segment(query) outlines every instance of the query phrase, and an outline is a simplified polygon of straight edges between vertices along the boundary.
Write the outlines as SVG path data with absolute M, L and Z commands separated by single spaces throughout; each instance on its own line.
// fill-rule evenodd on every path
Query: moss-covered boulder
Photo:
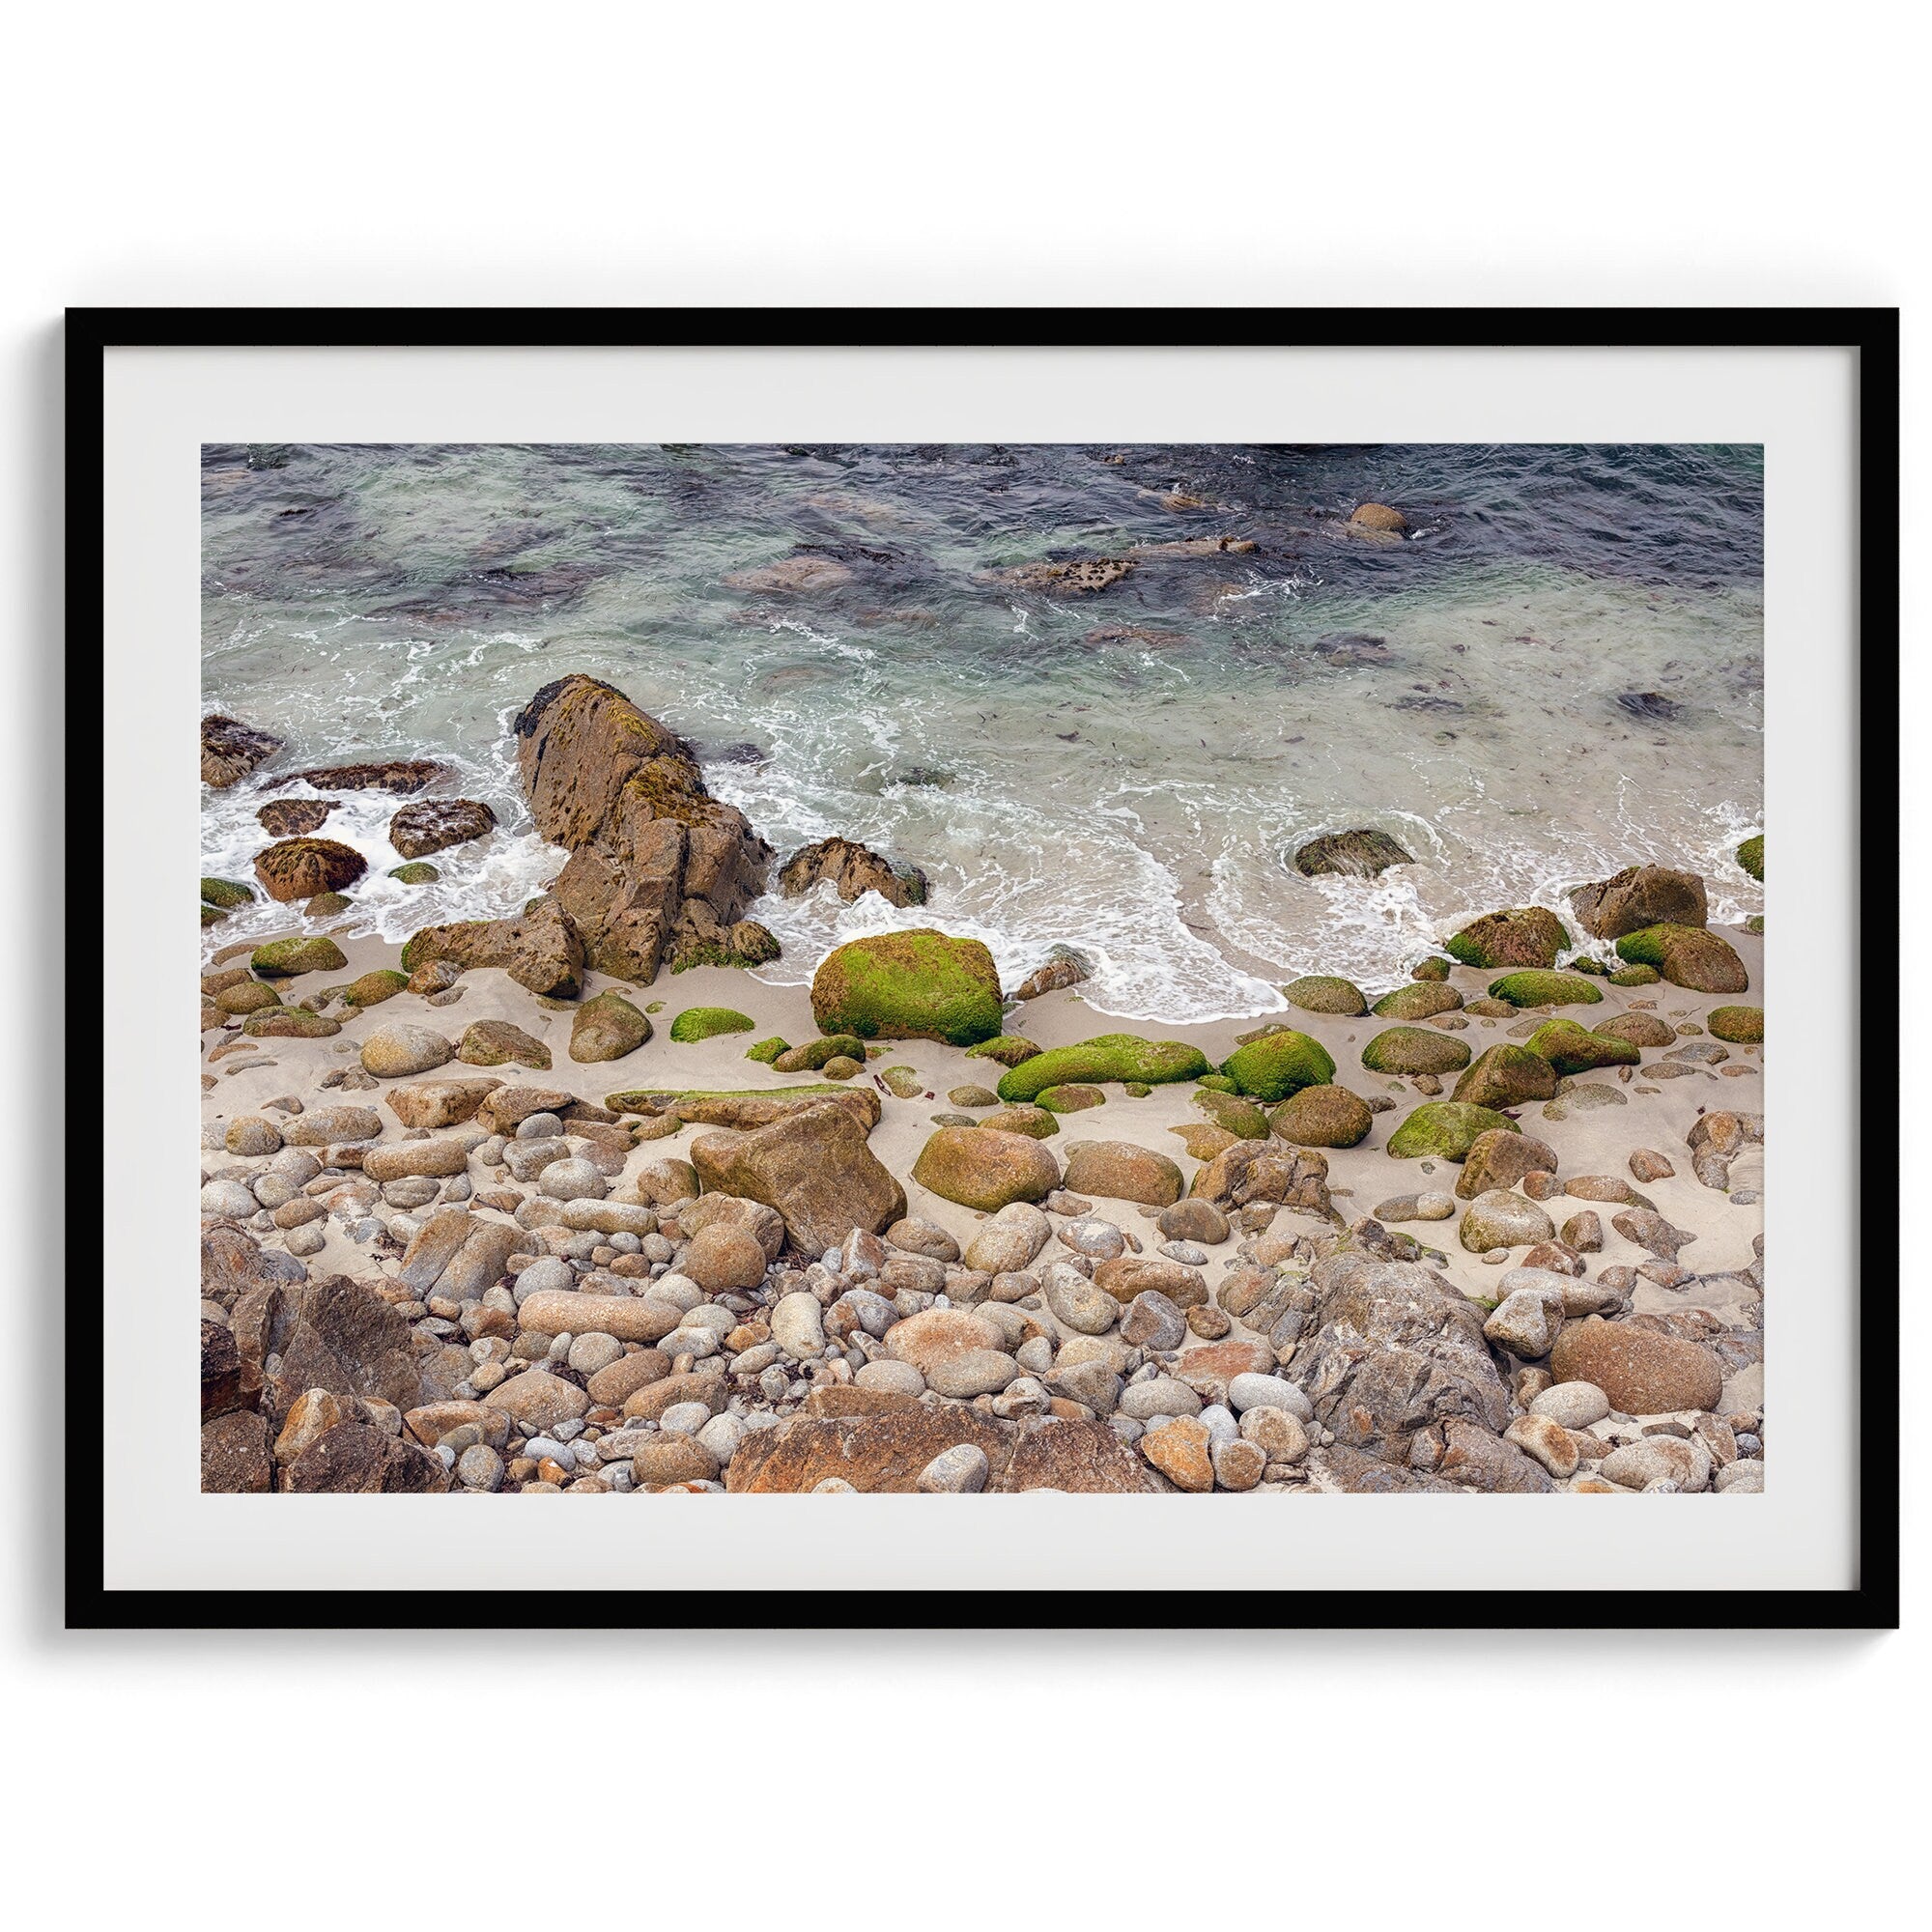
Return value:
M 569 1049 L 570 1059 L 581 1064 L 598 1064 L 625 1057 L 652 1037 L 652 1022 L 637 1007 L 614 990 L 607 990 L 582 1003 L 574 1015 Z
M 1620 988 L 1630 988 L 1659 983 L 1661 977 L 1654 967 L 1639 964 L 1623 966 L 1607 975 L 1608 982 Z
M 1463 1073 L 1452 1093 L 1452 1100 L 1480 1108 L 1498 1109 L 1553 1097 L 1556 1090 L 1556 1071 L 1549 1063 L 1524 1045 L 1503 1041 L 1486 1050 Z
M 1327 976 L 1309 976 L 1297 980 L 1282 988 L 1283 995 L 1291 1005 L 1307 1011 L 1347 1016 L 1360 1016 L 1366 1009 L 1365 997 L 1352 982 L 1343 978 Z
M 966 1049 L 969 1057 L 985 1058 L 1010 1068 L 1038 1054 L 1041 1049 L 1034 1042 L 1020 1036 L 1001 1035 Z
M 252 970 L 263 977 L 295 977 L 315 971 L 339 971 L 347 966 L 347 957 L 333 940 L 318 936 L 273 941 L 256 949 L 248 961 Z
M 1570 948 L 1570 936 L 1559 919 L 1543 907 L 1505 909 L 1482 917 L 1445 942 L 1445 951 L 1460 963 L 1478 968 L 1552 967 L 1559 952 Z
M 1403 1021 L 1417 1021 L 1463 1007 L 1463 995 L 1443 983 L 1413 982 L 1396 988 L 1377 1001 L 1370 1010 L 1378 1017 Z
M 387 876 L 407 885 L 419 885 L 436 883 L 441 878 L 438 867 L 425 861 L 416 860 L 408 862 L 388 869 Z
M 1422 982 L 1446 980 L 1452 968 L 1452 960 L 1433 954 L 1410 968 L 1410 980 Z
M 844 1058 L 863 1064 L 866 1054 L 865 1042 L 850 1035 L 836 1035 L 784 1049 L 771 1062 L 776 1071 L 782 1073 L 822 1070 L 835 1059 Z
M 230 1015 L 243 1015 L 281 1005 L 280 997 L 272 986 L 259 980 L 245 978 L 239 982 L 222 987 L 213 997 L 214 1003 L 223 1013 Z
M 755 1030 L 755 1021 L 741 1012 L 725 1008 L 691 1008 L 677 1013 L 669 1028 L 670 1040 L 680 1043 L 696 1043 L 716 1036 Z
M 1002 1132 L 1019 1133 L 1035 1139 L 1045 1139 L 1057 1135 L 1060 1130 L 1058 1119 L 1049 1111 L 1028 1102 L 999 1107 L 975 1123 L 980 1127 Z
M 340 892 L 359 879 L 367 869 L 367 862 L 355 848 L 332 839 L 300 838 L 274 842 L 258 855 L 254 863 L 257 878 L 271 898 L 283 903 L 304 900 L 324 892 Z
M 212 924 L 224 922 L 229 916 L 227 912 L 205 902 L 200 905 L 200 923 L 204 928 Z
M 1673 924 L 1657 924 L 1617 940 L 1617 952 L 1628 962 L 1654 967 L 1669 982 L 1690 990 L 1717 994 L 1739 993 L 1748 990 L 1748 976 L 1738 952 L 1719 935 L 1706 929 Z
M 1239 1091 L 1237 1083 L 1219 1071 L 1198 1076 L 1201 1090 L 1216 1092 L 1227 1094 L 1236 1094 Z
M 1517 1132 L 1516 1123 L 1489 1107 L 1452 1101 L 1428 1102 L 1415 1109 L 1391 1135 L 1385 1151 L 1397 1159 L 1431 1157 L 1462 1162 L 1480 1134 L 1498 1129 Z
M 1363 1099 L 1345 1088 L 1327 1084 L 1306 1087 L 1274 1107 L 1269 1118 L 1272 1134 L 1297 1146 L 1339 1149 L 1356 1147 L 1371 1131 L 1374 1117 Z
M 1710 1010 L 1706 1022 L 1710 1034 L 1717 1038 L 1735 1043 L 1762 1043 L 1764 1036 L 1764 1020 L 1762 1008 L 1748 1006 L 1726 1006 Z
M 255 892 L 248 886 L 241 882 L 204 875 L 200 882 L 200 898 L 205 904 L 226 910 L 253 902 Z
M 1260 1140 L 1267 1138 L 1269 1130 L 1268 1116 L 1254 1101 L 1207 1086 L 1203 1083 L 1192 1096 L 1193 1102 L 1217 1125 L 1238 1138 Z
M 1505 1002 L 1513 1008 L 1595 1004 L 1602 1003 L 1603 991 L 1587 979 L 1573 973 L 1548 971 L 1520 971 L 1502 977 L 1491 982 L 1488 990 L 1491 997 Z
M 788 1043 L 780 1036 L 771 1036 L 746 1049 L 745 1057 L 766 1065 L 772 1065 L 783 1054 L 789 1050 Z
M 1035 1104 L 1055 1114 L 1062 1115 L 1082 1111 L 1104 1104 L 1105 1095 L 1099 1088 L 1083 1083 L 1065 1083 L 1041 1090 L 1035 1097 Z
M 1154 1085 L 1199 1077 L 1208 1071 L 1208 1061 L 1199 1049 L 1178 1041 L 1151 1041 L 1137 1036 L 1117 1033 L 1037 1053 L 1009 1068 L 997 1085 L 1000 1097 L 1008 1101 L 1032 1101 L 1046 1089 L 1071 1082 L 1100 1083 L 1135 1081 Z
M 1471 1063 L 1471 1048 L 1454 1036 L 1424 1028 L 1398 1026 L 1379 1031 L 1361 1051 L 1362 1065 L 1373 1071 L 1396 1075 L 1441 1074 L 1462 1070 Z
M 1016 1201 L 1037 1202 L 1061 1183 L 1060 1163 L 1034 1138 L 982 1125 L 969 1128 L 941 1127 L 928 1139 L 913 1166 L 912 1179 L 944 1200 L 991 1213 Z
M 1304 1087 L 1331 1083 L 1336 1070 L 1333 1059 L 1319 1041 L 1294 1030 L 1284 1028 L 1242 1045 L 1222 1064 L 1221 1072 L 1236 1082 L 1240 1093 L 1266 1101 L 1283 1100 Z
M 242 1033 L 253 1037 L 281 1037 L 319 1038 L 334 1036 L 341 1030 L 338 1022 L 302 1009 L 276 1006 L 253 1012 L 242 1022 Z
M 360 976 L 345 989 L 342 996 L 347 1004 L 359 1009 L 379 1004 L 404 991 L 409 983 L 408 976 L 393 969 L 375 969 Z
M 1393 866 L 1414 864 L 1412 856 L 1392 836 L 1375 828 L 1360 828 L 1318 837 L 1302 845 L 1293 855 L 1294 868 L 1305 877 L 1328 874 L 1372 878 Z
M 1671 1045 L 1677 1037 L 1674 1028 L 1652 1012 L 1634 1010 L 1615 1015 L 1599 1023 L 1592 1031 L 1603 1037 L 1625 1041 L 1638 1048 L 1656 1048 Z
M 352 908 L 352 901 L 347 895 L 336 892 L 328 892 L 314 895 L 303 905 L 304 916 L 311 919 L 325 919 L 338 917 Z
M 1585 1029 L 1575 1021 L 1556 1017 L 1539 1028 L 1526 1042 L 1529 1051 L 1548 1062 L 1560 1075 L 1573 1075 L 1613 1065 L 1637 1065 L 1641 1059 L 1638 1046 L 1627 1039 Z
M 981 942 L 925 928 L 866 936 L 837 948 L 819 966 L 810 990 L 813 1012 L 822 1034 L 850 1034 L 862 1038 L 929 1037 L 965 1048 L 997 1037 L 1001 1033 L 1002 1006 L 999 976 L 991 954 Z
M 1764 835 L 1758 834 L 1743 841 L 1736 850 L 1736 860 L 1740 867 L 1755 880 L 1762 882 L 1764 878 Z

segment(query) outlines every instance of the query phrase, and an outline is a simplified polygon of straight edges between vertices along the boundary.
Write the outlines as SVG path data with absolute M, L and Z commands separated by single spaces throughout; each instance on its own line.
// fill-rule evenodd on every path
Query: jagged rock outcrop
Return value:
M 283 739 L 219 713 L 205 716 L 200 723 L 202 781 L 215 788 L 226 788 L 245 777 L 283 747 Z
M 575 673 L 542 688 L 514 721 L 520 770 L 538 832 L 571 855 L 551 890 L 516 919 L 428 928 L 416 934 L 403 955 L 409 970 L 437 957 L 470 966 L 500 965 L 531 991 L 574 998 L 584 967 L 647 984 L 667 960 L 674 971 L 699 964 L 750 965 L 777 957 L 778 944 L 764 927 L 742 915 L 763 887 L 772 850 L 734 808 L 710 796 L 687 745 L 607 683 Z
M 923 869 L 911 865 L 897 866 L 861 842 L 835 836 L 806 846 L 786 861 L 780 873 L 780 888 L 785 897 L 799 897 L 813 890 L 821 880 L 829 880 L 841 899 L 850 903 L 868 891 L 876 892 L 890 903 L 901 908 L 925 902 L 928 885 Z
M 1596 937 L 1611 941 L 1662 923 L 1702 928 L 1708 921 L 1707 890 L 1699 874 L 1652 865 L 1628 867 L 1606 880 L 1575 888 L 1569 896 L 1579 925 Z

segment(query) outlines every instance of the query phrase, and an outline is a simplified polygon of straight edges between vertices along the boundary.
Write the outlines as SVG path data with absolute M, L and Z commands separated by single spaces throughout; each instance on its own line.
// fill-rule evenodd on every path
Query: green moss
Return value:
M 1262 1140 L 1267 1138 L 1269 1131 L 1268 1116 L 1255 1102 L 1203 1084 L 1192 1096 L 1194 1104 L 1217 1125 L 1241 1139 Z
M 1221 1071 L 1236 1082 L 1239 1092 L 1269 1102 L 1284 1099 L 1303 1087 L 1331 1083 L 1336 1069 L 1331 1056 L 1318 1040 L 1292 1029 L 1283 1029 L 1240 1047 L 1222 1064 Z
M 242 1023 L 242 1034 L 254 1037 L 327 1037 L 341 1032 L 339 1023 L 299 1008 L 272 1007 L 251 1013 Z
M 207 904 L 226 910 L 252 902 L 255 895 L 253 890 L 244 883 L 205 875 L 200 882 L 200 899 Z
M 837 948 L 819 966 L 810 990 L 814 1016 L 822 1033 L 848 1033 L 863 1038 L 930 1037 L 966 1048 L 1001 1035 L 1002 1004 L 998 973 L 989 952 L 980 942 L 927 929 L 873 934 Z
M 864 1042 L 849 1035 L 838 1035 L 807 1042 L 795 1047 L 784 1049 L 772 1063 L 779 1072 L 817 1071 L 823 1068 L 837 1057 L 863 1063 L 867 1055 Z
M 1515 1123 L 1503 1115 L 1483 1106 L 1449 1101 L 1428 1102 L 1416 1108 L 1392 1134 L 1385 1149 L 1389 1156 L 1400 1159 L 1433 1157 L 1462 1162 L 1480 1134 L 1494 1129 L 1519 1131 Z
M 1019 1036 L 1001 1035 L 968 1048 L 968 1057 L 981 1057 L 991 1059 L 1008 1067 L 1015 1066 L 1038 1054 L 1040 1050 L 1037 1044 Z
M 259 948 L 251 954 L 249 963 L 252 970 L 263 977 L 293 977 L 316 971 L 339 971 L 348 965 L 346 956 L 334 942 L 324 936 L 274 941 Z
M 1762 1043 L 1764 1036 L 1764 1018 L 1762 1008 L 1747 1006 L 1728 1006 L 1713 1009 L 1707 1016 L 1708 1031 L 1714 1037 L 1734 1043 Z
M 435 884 L 441 877 L 439 868 L 425 861 L 411 861 L 390 869 L 387 875 L 407 885 Z
M 361 976 L 343 990 L 343 997 L 349 1005 L 359 1009 L 380 1003 L 402 992 L 408 984 L 408 976 L 392 969 L 376 969 Z
M 926 1092 L 924 1081 L 916 1069 L 908 1065 L 898 1065 L 884 1069 L 877 1077 L 894 1096 L 903 1099 L 914 1099 Z
M 201 907 L 201 923 L 203 927 L 225 921 L 228 916 L 226 912 L 204 902 Z
M 1530 970 L 1508 974 L 1492 982 L 1488 990 L 1491 997 L 1501 1000 L 1516 1008 L 1602 1003 L 1602 991 L 1586 979 L 1573 973 Z
M 1559 1074 L 1572 1075 L 1613 1065 L 1637 1065 L 1641 1059 L 1638 1047 L 1628 1040 L 1586 1030 L 1575 1021 L 1556 1017 L 1539 1028 L 1526 1042 L 1528 1050 L 1548 1062 Z
M 1501 1108 L 1552 1097 L 1556 1090 L 1556 1073 L 1549 1063 L 1524 1046 L 1505 1041 L 1488 1049 L 1463 1073 L 1451 1096 L 1456 1101 L 1486 1108 Z
M 1453 964 L 1448 958 L 1431 955 L 1420 962 L 1409 971 L 1411 980 L 1417 981 L 1443 981 L 1447 980 Z
M 1470 1047 L 1453 1036 L 1424 1028 L 1398 1026 L 1378 1032 L 1361 1051 L 1361 1064 L 1370 1070 L 1396 1075 L 1438 1074 L 1459 1071 L 1470 1064 Z
M 1311 976 L 1299 979 L 1282 988 L 1283 995 L 1291 1005 L 1307 1011 L 1347 1016 L 1359 1016 L 1367 1009 L 1364 996 L 1351 981 L 1339 977 Z
M 1050 1111 L 1029 1103 L 1018 1103 L 1003 1107 L 981 1117 L 976 1125 L 996 1131 L 1014 1132 L 1041 1140 L 1057 1136 L 1060 1130 L 1057 1119 Z
M 1137 1098 L 1148 1097 L 1152 1092 L 1151 1086 L 1145 1082 L 1134 1081 L 1123 1084 L 1123 1091 L 1128 1096 Z
M 716 1036 L 754 1030 L 755 1021 L 735 1009 L 720 1008 L 694 1008 L 685 1009 L 676 1015 L 669 1027 L 669 1039 L 681 1043 L 696 1043 Z
M 835 1095 L 847 1090 L 832 1083 L 810 1083 L 772 1088 L 711 1090 L 675 1090 L 665 1088 L 625 1090 L 606 1094 L 603 1104 L 611 1111 L 657 1115 L 677 1101 L 750 1097 L 790 1099 L 811 1096 Z
M 1202 1090 L 1215 1092 L 1230 1095 L 1236 1094 L 1239 1090 L 1236 1082 L 1224 1074 L 1217 1073 L 1200 1075 L 1200 1086 Z
M 313 895 L 305 904 L 304 911 L 305 917 L 321 919 L 336 917 L 350 909 L 352 902 L 347 895 L 336 892 L 327 892 Z
M 788 1044 L 782 1037 L 775 1035 L 755 1043 L 746 1050 L 745 1057 L 769 1065 L 789 1049 Z
M 1120 1034 L 1104 1036 L 1033 1055 L 1006 1073 L 997 1086 L 1002 1100 L 1030 1101 L 1046 1089 L 1072 1081 L 1098 1083 L 1135 1081 L 1152 1085 L 1195 1078 L 1208 1070 L 1208 1061 L 1198 1049 L 1178 1041 L 1151 1041 L 1141 1037 Z
M 1104 1104 L 1105 1096 L 1099 1088 L 1075 1082 L 1045 1088 L 1035 1096 L 1035 1104 L 1054 1114 L 1061 1115 L 1082 1111 Z
M 1665 923 L 1645 927 L 1616 940 L 1616 950 L 1622 960 L 1662 970 L 1671 944 L 1688 935 L 1695 934 L 1698 928 Z
M 1463 1002 L 1462 994 L 1443 984 L 1424 981 L 1406 984 L 1396 988 L 1377 1001 L 1370 1009 L 1375 1016 L 1405 1021 L 1414 1021 L 1462 1008 Z
M 1745 923 L 1747 930 L 1755 935 L 1762 935 L 1765 929 L 1764 917 L 1761 913 L 1748 917 Z
M 1660 983 L 1660 976 L 1654 967 L 1647 965 L 1629 965 L 1607 975 L 1609 984 L 1624 988 Z
M 1571 939 L 1563 923 L 1544 907 L 1526 907 L 1494 912 L 1476 920 L 1445 943 L 1445 951 L 1463 964 L 1485 969 L 1524 966 L 1549 968 L 1560 952 L 1569 950 Z
M 1760 882 L 1764 881 L 1764 835 L 1758 834 L 1743 841 L 1736 851 L 1737 864 L 1754 879 Z

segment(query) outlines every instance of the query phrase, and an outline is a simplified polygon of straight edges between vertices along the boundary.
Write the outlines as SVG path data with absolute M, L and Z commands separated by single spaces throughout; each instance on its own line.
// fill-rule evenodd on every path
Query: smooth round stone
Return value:
M 1296 1385 L 1283 1378 L 1254 1373 L 1243 1373 L 1233 1378 L 1228 1384 L 1228 1402 L 1236 1413 L 1244 1413 L 1250 1409 L 1269 1407 L 1283 1409 L 1304 1422 L 1312 1419 L 1313 1410 L 1309 1399 Z
M 1555 1422 L 1565 1429 L 1584 1430 L 1611 1413 L 1612 1405 L 1603 1389 L 1586 1381 L 1559 1382 L 1537 1395 L 1528 1406 L 1530 1413 Z
M 1070 1249 L 1095 1260 L 1108 1260 L 1120 1257 L 1125 1250 L 1124 1236 L 1118 1227 L 1098 1216 L 1084 1216 L 1065 1224 L 1060 1231 L 1060 1239 Z
M 248 1186 L 234 1180 L 214 1180 L 203 1186 L 200 1196 L 202 1213 L 245 1221 L 256 1212 L 260 1205 Z
M 854 1375 L 854 1386 L 895 1392 L 916 1398 L 924 1392 L 925 1382 L 919 1371 L 912 1364 L 890 1360 L 870 1361 Z
M 456 1475 L 466 1488 L 495 1492 L 501 1483 L 504 1467 L 502 1459 L 494 1448 L 480 1441 L 464 1450 L 456 1463 Z
M 661 1428 L 689 1435 L 696 1435 L 709 1420 L 711 1412 L 707 1405 L 698 1401 L 673 1405 L 666 1409 L 660 1417 Z
M 323 1163 L 316 1155 L 304 1149 L 286 1148 L 269 1162 L 269 1171 L 287 1179 L 295 1188 L 304 1187 L 321 1174 Z
M 1166 1242 L 1159 1247 L 1158 1252 L 1166 1258 L 1182 1264 L 1196 1267 L 1205 1266 L 1209 1258 L 1202 1248 L 1183 1242 Z
M 569 1443 L 545 1434 L 529 1438 L 523 1453 L 534 1461 L 553 1460 L 567 1470 L 575 1467 L 578 1451 Z
M 796 1358 L 815 1357 L 823 1351 L 825 1344 L 820 1304 L 810 1291 L 799 1290 L 782 1296 L 772 1310 L 769 1322 L 773 1338 L 785 1352 Z
M 253 1196 L 261 1206 L 271 1210 L 283 1207 L 297 1198 L 300 1190 L 282 1175 L 266 1173 L 256 1179 L 252 1184 Z
M 562 1136 L 564 1123 L 554 1113 L 541 1112 L 526 1117 L 516 1125 L 515 1138 L 527 1141 Z
M 1037 1376 L 1048 1374 L 1052 1369 L 1056 1353 L 1053 1342 L 1045 1335 L 1036 1335 L 1024 1342 L 1015 1352 L 1015 1358 L 1021 1368 L 1031 1375 Z
M 274 1123 L 260 1116 L 243 1116 L 230 1122 L 225 1132 L 224 1143 L 227 1151 L 238 1156 L 266 1156 L 277 1152 L 282 1147 L 282 1136 Z
M 747 1433 L 745 1422 L 739 1416 L 727 1412 L 713 1416 L 696 1432 L 697 1442 L 711 1453 L 722 1468 L 730 1461 Z
M 611 1335 L 593 1331 L 581 1334 L 572 1342 L 567 1358 L 568 1365 L 572 1370 L 584 1375 L 593 1375 L 623 1357 L 623 1345 Z
M 1456 1213 L 1457 1204 L 1453 1196 L 1445 1192 L 1427 1191 L 1416 1196 L 1416 1219 L 1424 1221 L 1438 1221 L 1450 1219 Z
M 326 1222 L 313 1222 L 288 1232 L 285 1242 L 288 1253 L 305 1258 L 322 1252 L 326 1244 Z
M 531 1293 L 547 1292 L 569 1292 L 575 1290 L 577 1277 L 567 1263 L 559 1259 L 546 1257 L 538 1260 L 514 1277 L 513 1293 L 519 1305 Z
M 810 1493 L 858 1493 L 854 1486 L 841 1478 L 828 1477 L 814 1486 Z
M 975 1444 L 965 1443 L 945 1450 L 931 1460 L 918 1477 L 916 1486 L 919 1491 L 930 1493 L 972 1493 L 983 1491 L 989 1472 L 989 1463 L 985 1453 Z
M 608 1181 L 594 1163 L 584 1158 L 572 1157 L 551 1163 L 542 1170 L 538 1182 L 539 1192 L 549 1198 L 563 1201 L 582 1199 L 602 1199 L 608 1192 Z
M 706 1299 L 704 1293 L 694 1280 L 684 1274 L 668 1272 L 652 1280 L 648 1288 L 649 1297 L 675 1305 L 682 1313 L 689 1313 L 702 1305 Z
M 1198 1420 L 1208 1429 L 1211 1444 L 1236 1439 L 1240 1433 L 1235 1416 L 1227 1406 L 1215 1403 L 1200 1409 Z
M 1712 1487 L 1719 1493 L 1735 1492 L 1748 1493 L 1760 1493 L 1764 1491 L 1765 1465 L 1761 1460 L 1740 1459 L 1719 1471 L 1715 1478 Z
M 1197 1416 L 1202 1408 L 1201 1399 L 1191 1388 L 1172 1378 L 1156 1377 L 1145 1381 L 1132 1384 L 1123 1392 L 1120 1404 L 1121 1412 L 1147 1423 L 1156 1416 Z

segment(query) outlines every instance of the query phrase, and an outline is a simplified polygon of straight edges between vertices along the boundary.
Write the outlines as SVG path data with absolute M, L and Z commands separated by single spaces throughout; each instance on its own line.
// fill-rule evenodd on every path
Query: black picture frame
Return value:
M 1858 663 L 1857 859 L 1861 1009 L 1874 1002 L 1898 950 L 1898 753 L 1889 731 L 1899 707 L 1899 311 L 1887 308 L 1322 308 L 1319 309 L 895 308 L 71 308 L 66 316 L 68 822 L 76 829 L 102 822 L 84 734 L 103 704 L 103 383 L 106 353 L 119 348 L 992 347 L 1092 348 L 1833 348 L 1856 352 Z M 1899 1588 L 1898 1249 L 1889 1215 L 1855 1213 L 1858 1405 L 1857 1576 L 1850 1589 L 1570 1591 L 1468 1589 L 1277 1593 L 1265 1607 L 1244 1592 L 1240 1615 L 1246 1628 L 1440 1629 L 1627 1627 L 1875 1630 L 1897 1628 Z M 75 1630 L 282 1629 L 349 1630 L 525 1623 L 554 1611 L 554 1591 L 106 1589 L 94 1355 L 71 1345 L 66 1365 L 65 1625 Z M 1029 1593 L 1018 1607 L 1013 1590 L 687 1591 L 599 1593 L 598 1619 L 608 1626 L 1000 1624 L 1153 1628 L 1198 1624 L 1205 1595 L 1184 1589 Z M 1897 1057 L 1879 1050 L 1853 1055 L 1859 1186 L 1872 1203 L 1888 1201 L 1899 1186 Z M 70 1110 L 69 1214 L 78 1223 L 97 1209 L 91 1108 Z M 91 958 L 70 952 L 69 994 L 96 996 Z M 99 1290 L 77 1275 L 68 1283 L 70 1338 L 89 1331 L 76 1298 Z M 103 1071 L 74 1052 L 72 1078 Z

